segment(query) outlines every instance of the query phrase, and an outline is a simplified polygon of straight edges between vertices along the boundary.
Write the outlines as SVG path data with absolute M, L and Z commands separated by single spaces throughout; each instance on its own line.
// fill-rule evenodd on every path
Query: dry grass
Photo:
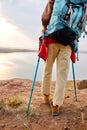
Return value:
M 17 96 L 14 96 L 8 99 L 8 105 L 13 108 L 15 108 L 21 105 L 22 104 L 22 100 Z
M 0 110 L 4 109 L 5 105 L 4 100 L 1 100 L 0 103 Z

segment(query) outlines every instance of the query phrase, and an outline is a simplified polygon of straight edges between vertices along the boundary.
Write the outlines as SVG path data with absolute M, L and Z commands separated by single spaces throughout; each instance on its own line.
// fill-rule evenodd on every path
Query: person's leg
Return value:
M 48 57 L 46 61 L 45 62 L 43 75 L 42 80 L 42 87 L 41 92 L 42 90 L 42 95 L 45 94 L 46 95 L 50 95 L 50 87 L 52 74 L 52 70 L 53 64 L 57 55 L 58 45 L 56 44 L 49 44 L 48 53 Z
M 65 91 L 65 87 L 68 74 L 70 61 L 71 52 L 71 48 L 68 44 L 68 46 L 65 46 L 61 45 L 60 47 L 60 51 L 57 57 L 56 63 L 57 67 L 56 81 L 56 85 L 54 94 L 53 99 L 53 105 L 57 105 L 61 106 L 63 103 Z

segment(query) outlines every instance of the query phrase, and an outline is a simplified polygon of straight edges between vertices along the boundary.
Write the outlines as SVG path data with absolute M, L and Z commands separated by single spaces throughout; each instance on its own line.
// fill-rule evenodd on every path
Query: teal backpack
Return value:
M 84 34 L 87 34 L 86 30 L 87 20 L 87 0 L 55 0 L 53 7 L 53 10 L 49 24 L 47 28 L 47 31 L 45 33 L 46 36 L 52 36 L 52 34 L 57 32 L 58 36 L 60 34 L 59 31 L 65 29 L 63 28 L 68 28 L 68 31 L 70 28 L 70 32 L 72 29 L 72 36 L 73 36 L 75 32 L 76 36 L 72 41 L 72 43 L 71 43 L 73 48 L 75 52 L 78 50 L 78 45 L 77 41 L 81 36 L 81 35 L 84 31 Z

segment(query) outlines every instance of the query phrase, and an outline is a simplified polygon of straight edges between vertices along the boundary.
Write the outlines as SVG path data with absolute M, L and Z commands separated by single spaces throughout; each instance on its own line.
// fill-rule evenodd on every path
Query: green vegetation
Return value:
M 0 104 L 0 110 L 4 109 L 5 104 L 3 99 L 2 101 L 1 99 Z
M 14 108 L 15 108 L 21 105 L 22 104 L 22 100 L 17 96 L 13 96 L 15 97 L 11 97 L 11 99 L 9 99 L 9 101 L 8 105 Z

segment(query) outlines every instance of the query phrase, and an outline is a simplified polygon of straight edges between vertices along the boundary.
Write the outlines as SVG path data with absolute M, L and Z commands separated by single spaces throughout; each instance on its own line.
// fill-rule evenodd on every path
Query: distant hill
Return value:
M 79 53 L 87 53 L 87 51 L 79 51 Z
M 13 48 L 5 48 L 1 47 L 0 49 L 0 53 L 7 53 L 20 52 L 37 52 L 39 50 L 29 49 L 25 49 Z M 87 51 L 82 51 L 84 50 L 80 51 L 78 52 L 80 53 L 87 53 Z
M 20 52 L 37 52 L 37 50 L 24 49 L 12 48 L 0 48 L 0 53 L 7 53 Z

